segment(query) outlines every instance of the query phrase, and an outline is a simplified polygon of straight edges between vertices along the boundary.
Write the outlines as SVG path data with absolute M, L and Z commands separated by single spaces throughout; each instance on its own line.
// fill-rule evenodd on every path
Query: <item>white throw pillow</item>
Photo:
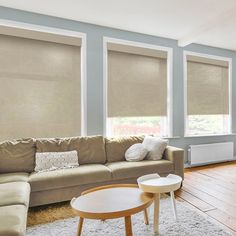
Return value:
M 148 152 L 147 149 L 145 149 L 143 145 L 141 144 L 143 143 L 138 143 L 134 144 L 127 149 L 125 153 L 125 159 L 128 161 L 140 161 L 144 159 Z
M 151 160 L 158 160 L 162 159 L 163 154 L 167 146 L 168 142 L 167 140 L 166 140 L 151 136 L 146 136 L 144 139 L 142 145 L 143 143 L 144 149 L 145 147 L 148 151 L 148 153 L 146 159 Z
M 49 171 L 57 169 L 71 168 L 79 166 L 78 160 L 78 156 L 77 151 L 69 151 L 65 152 L 50 152 L 36 153 L 35 158 L 36 165 L 35 166 L 35 171 L 39 172 L 42 171 Z

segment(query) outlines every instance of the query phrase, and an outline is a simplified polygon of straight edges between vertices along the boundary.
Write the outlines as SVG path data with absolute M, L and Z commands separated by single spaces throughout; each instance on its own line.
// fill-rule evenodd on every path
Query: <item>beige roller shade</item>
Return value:
M 0 35 L 0 136 L 0 140 L 25 137 L 60 137 L 79 135 L 81 127 L 81 109 L 80 56 L 80 47 L 62 44 L 22 38 L 17 37 Z
M 150 48 L 145 48 L 134 46 L 127 45 L 114 43 L 108 43 L 107 47 L 109 51 L 113 51 L 126 53 L 135 54 L 141 56 L 147 56 L 151 57 L 167 59 L 167 53 L 166 51 L 154 50 Z
M 209 59 L 193 56 L 187 56 L 187 111 L 188 115 L 201 115 L 224 114 L 229 114 L 229 75 L 228 62 L 224 61 Z
M 167 63 L 166 54 L 164 58 L 160 58 L 142 55 L 138 55 L 137 52 L 131 53 L 109 50 L 108 53 L 108 117 L 124 117 L 147 116 L 167 116 Z

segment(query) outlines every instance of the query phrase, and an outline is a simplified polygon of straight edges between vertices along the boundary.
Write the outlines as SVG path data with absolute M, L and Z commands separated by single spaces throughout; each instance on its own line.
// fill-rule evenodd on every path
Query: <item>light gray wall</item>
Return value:
M 236 134 L 236 52 L 217 48 L 204 46 L 193 44 L 183 48 L 178 47 L 176 40 L 169 39 L 136 33 L 105 27 L 68 20 L 59 18 L 42 15 L 1 7 L 0 8 L 0 18 L 41 25 L 83 32 L 87 34 L 87 110 L 87 123 L 88 135 L 99 134 L 103 134 L 103 50 L 103 36 L 112 37 L 127 40 L 153 44 L 162 46 L 173 47 L 173 132 L 173 136 L 178 136 L 181 138 L 170 139 L 170 144 L 176 146 L 183 148 L 187 151 L 188 145 L 193 144 L 210 143 L 226 141 L 233 141 L 235 144 L 235 154 L 236 152 L 236 135 L 229 135 L 204 137 L 184 138 L 184 109 L 183 68 L 183 50 L 187 50 L 195 52 L 204 53 L 220 56 L 229 57 L 233 59 L 233 67 L 232 74 L 233 78 L 232 85 L 233 90 L 232 107 L 232 132 Z

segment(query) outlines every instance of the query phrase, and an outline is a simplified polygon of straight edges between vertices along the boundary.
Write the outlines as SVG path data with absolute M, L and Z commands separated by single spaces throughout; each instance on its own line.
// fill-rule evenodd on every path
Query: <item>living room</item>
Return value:
M 80 0 L 56 1 L 0 0 L 0 236 L 87 235 L 91 236 L 106 235 L 146 236 L 153 235 L 181 236 L 190 235 L 223 236 L 236 235 L 236 157 L 236 86 L 235 79 L 236 73 L 235 16 L 236 4 L 234 0 L 174 1 L 168 0 L 84 1 Z

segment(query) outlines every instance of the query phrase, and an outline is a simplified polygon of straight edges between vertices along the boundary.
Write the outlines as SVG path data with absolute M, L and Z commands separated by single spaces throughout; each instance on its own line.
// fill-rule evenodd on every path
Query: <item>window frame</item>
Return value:
M 87 62 L 86 64 L 87 58 L 87 34 L 81 32 L 53 27 L 43 26 L 35 24 L 32 24 L 14 21 L 1 19 L 0 22 L 0 34 L 6 35 L 26 38 L 46 41 L 58 43 L 63 43 L 67 45 L 81 46 L 81 54 L 80 52 L 81 60 L 80 68 L 81 70 L 81 100 L 80 104 L 81 110 L 81 125 L 80 123 L 81 136 L 87 136 Z
M 208 136 L 212 136 L 227 135 L 232 134 L 232 58 L 228 57 L 219 56 L 208 54 L 184 50 L 183 53 L 183 62 L 184 82 L 184 137 L 195 137 Z M 228 72 L 229 78 L 229 110 L 228 131 L 227 133 L 223 133 L 211 134 L 212 133 L 206 134 L 199 134 L 193 135 L 195 134 L 189 134 L 189 128 L 188 130 L 189 124 L 188 120 L 187 107 L 188 103 L 187 98 L 187 56 L 190 56 L 196 56 L 204 58 L 219 60 L 228 62 L 229 66 L 229 74 Z
M 107 110 L 108 98 L 107 94 L 108 90 L 108 50 L 107 43 L 111 43 L 129 46 L 133 46 L 143 48 L 151 49 L 155 50 L 164 51 L 167 53 L 167 137 L 164 138 L 174 137 L 173 136 L 173 48 L 150 44 L 143 43 L 135 41 L 131 41 L 115 38 L 107 37 L 103 37 L 103 133 L 104 137 L 109 136 L 107 131 L 109 130 L 108 125 L 109 125 L 108 118 Z

